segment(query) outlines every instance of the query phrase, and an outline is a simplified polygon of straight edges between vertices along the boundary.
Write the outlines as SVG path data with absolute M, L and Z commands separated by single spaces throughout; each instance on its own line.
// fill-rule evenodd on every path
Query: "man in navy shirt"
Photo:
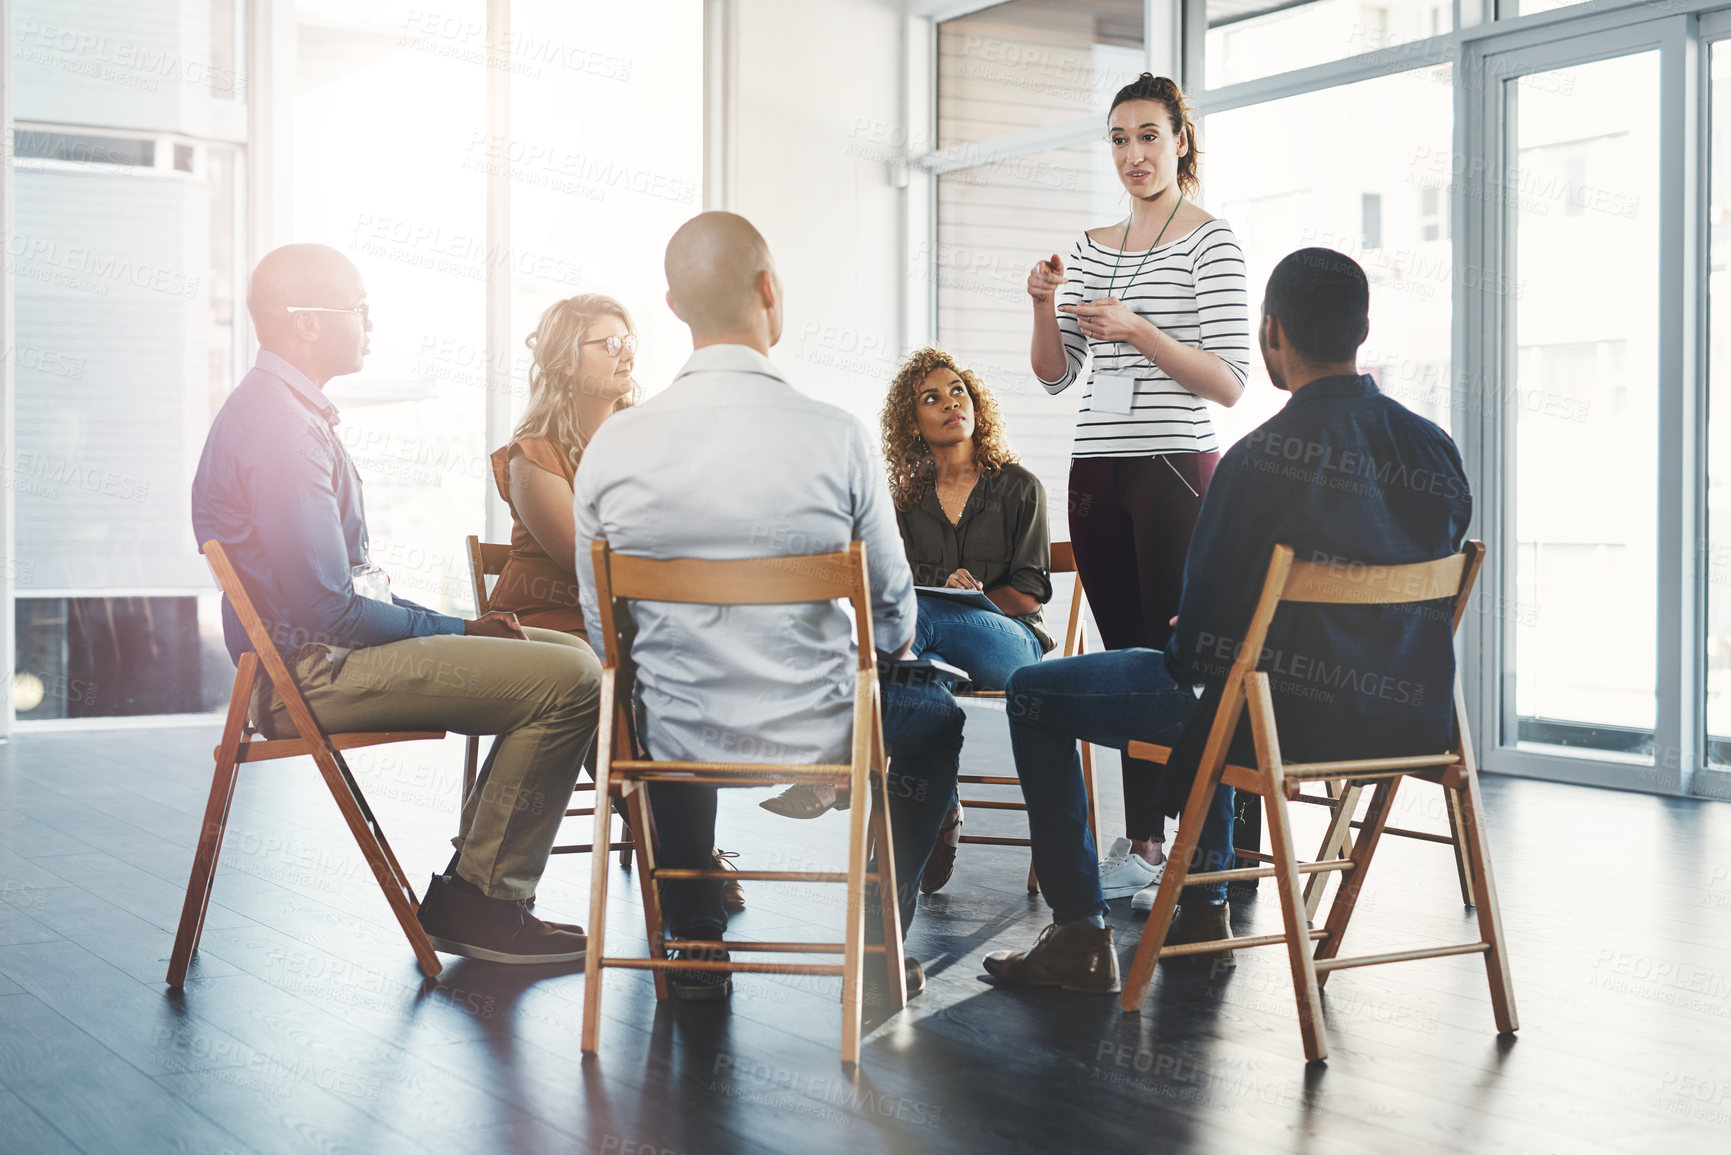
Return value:
M 1028 952 L 994 952 L 984 965 L 1001 983 L 1106 993 L 1120 989 L 1117 958 L 1101 890 L 1075 744 L 1077 738 L 1122 749 L 1136 737 L 1174 746 L 1158 792 L 1164 812 L 1176 815 L 1184 805 L 1234 655 L 1261 589 L 1274 545 L 1292 545 L 1301 560 L 1389 565 L 1435 560 L 1460 550 L 1471 513 L 1471 497 L 1458 452 L 1446 432 L 1381 393 L 1356 367 L 1356 352 L 1368 333 L 1368 283 L 1353 260 L 1325 248 L 1288 254 L 1269 277 L 1258 335 L 1272 384 L 1292 394 L 1284 409 L 1226 452 L 1213 476 L 1190 545 L 1180 606 L 1167 650 L 1131 649 L 1034 664 L 1014 673 L 1005 691 L 1017 770 L 1028 805 L 1034 865 L 1055 919 Z M 1393 606 L 1288 605 L 1277 613 L 1257 666 L 1270 674 L 1283 755 L 1297 761 L 1366 757 L 1408 749 L 1445 749 L 1451 741 L 1454 670 L 1450 606 L 1445 602 Z M 1228 939 L 1225 884 L 1186 886 L 1168 943 Z M 1218 787 L 1200 837 L 1195 870 L 1223 870 L 1232 862 L 1232 789 Z M 1228 758 L 1243 765 L 1255 760 L 1245 723 L 1236 735 Z M 1182 957 L 1208 965 L 1232 960 L 1226 952 Z
M 256 365 L 229 396 L 213 423 L 192 486 L 192 521 L 198 544 L 217 539 L 233 562 L 316 718 L 327 731 L 438 730 L 500 735 L 464 807 L 450 874 L 433 877 L 419 916 L 436 950 L 510 964 L 582 961 L 585 940 L 581 927 L 540 922 L 527 909 L 598 723 L 599 665 L 588 645 L 563 633 L 521 627 L 512 614 L 491 613 L 473 621 L 442 614 L 390 594 L 387 577 L 371 564 L 360 478 L 336 430 L 340 414 L 322 391 L 329 380 L 361 369 L 371 329 L 361 274 L 342 254 L 323 245 L 290 245 L 267 254 L 250 279 L 248 305 L 261 347 Z M 266 737 L 294 735 L 294 725 L 267 680 L 254 691 L 251 715 Z M 224 633 L 232 657 L 253 648 L 225 598 Z

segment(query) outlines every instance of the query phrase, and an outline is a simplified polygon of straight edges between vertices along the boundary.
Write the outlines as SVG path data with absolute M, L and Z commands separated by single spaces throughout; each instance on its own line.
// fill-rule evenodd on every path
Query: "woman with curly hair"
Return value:
M 937 594 L 920 592 L 913 655 L 938 659 L 967 670 L 976 689 L 1001 690 L 1013 669 L 1037 661 L 1055 645 L 1045 628 L 1041 608 L 1052 596 L 1045 488 L 1010 450 L 995 399 L 979 378 L 942 349 L 924 348 L 908 357 L 890 387 L 880 419 L 889 485 L 915 586 L 980 591 L 996 609 L 974 606 Z M 921 881 L 923 893 L 933 893 L 947 882 L 953 869 L 964 814 L 954 799 Z M 763 805 L 791 817 L 815 817 L 830 806 L 829 792 L 798 785 Z

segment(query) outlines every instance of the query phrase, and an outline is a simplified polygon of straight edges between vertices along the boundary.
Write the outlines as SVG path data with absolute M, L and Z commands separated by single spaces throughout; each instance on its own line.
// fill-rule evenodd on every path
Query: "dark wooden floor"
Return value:
M 740 976 L 728 1008 L 658 1008 L 645 974 L 611 971 L 600 1059 L 583 1063 L 578 1046 L 583 976 L 455 961 L 427 987 L 309 763 L 244 769 L 201 953 L 183 994 L 162 982 L 208 779 L 214 728 L 26 736 L 0 748 L 0 1150 L 10 1152 L 591 1152 L 616 1155 L 846 1151 L 1688 1152 L 1731 1149 L 1731 807 L 1504 779 L 1486 783 L 1522 1027 L 1515 1041 L 1495 1037 L 1479 959 L 1446 959 L 1338 973 L 1326 991 L 1333 1052 L 1325 1068 L 1304 1066 L 1284 958 L 1269 950 L 1243 952 L 1236 972 L 1160 975 L 1141 1014 L 1122 1015 L 1115 1000 L 997 991 L 981 977 L 984 952 L 1028 943 L 1048 918 L 1042 901 L 1024 893 L 1025 850 L 966 846 L 953 884 L 923 908 L 910 943 L 932 976 L 927 993 L 869 1036 L 857 1079 L 839 1067 L 839 981 Z M 447 859 L 461 754 L 454 742 L 363 753 L 352 760 L 406 865 L 423 877 Z M 1354 949 L 1471 937 L 1444 848 L 1400 840 L 1384 851 L 1352 934 Z M 747 790 L 724 796 L 724 842 L 769 868 L 841 863 L 841 817 L 803 824 L 771 817 Z M 841 888 L 755 884 L 737 938 L 833 937 Z M 540 912 L 587 922 L 587 859 L 558 857 L 542 885 Z M 972 710 L 965 766 L 1006 766 L 1002 714 Z M 1239 934 L 1278 929 L 1278 904 L 1269 889 L 1234 905 Z M 618 945 L 642 943 L 633 885 L 614 865 Z M 1395 821 L 1442 829 L 1435 794 L 1412 786 Z M 975 812 L 969 831 L 1014 833 L 1020 816 Z M 1126 965 L 1138 933 L 1124 899 L 1114 914 Z M 1116 755 L 1105 756 L 1109 830 L 1117 825 Z M 1322 812 L 1302 807 L 1307 842 Z

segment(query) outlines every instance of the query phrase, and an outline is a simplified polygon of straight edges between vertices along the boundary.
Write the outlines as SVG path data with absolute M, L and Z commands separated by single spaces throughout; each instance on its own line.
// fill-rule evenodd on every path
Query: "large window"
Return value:
M 1706 588 L 1705 719 L 1710 761 L 1721 766 L 1731 765 L 1731 43 L 1721 41 L 1711 47 L 1711 187 L 1709 211 L 1709 386 L 1707 436 L 1707 538 L 1703 561 Z
M 226 666 L 209 578 L 193 542 L 186 494 L 210 417 L 232 383 L 242 345 L 237 317 L 246 79 L 239 67 L 240 6 L 233 0 L 74 7 L 24 0 L 13 5 L 12 59 L 6 62 L 18 122 L 13 143 L 14 226 L 5 262 L 15 296 L 15 430 L 3 474 L 15 500 L 15 708 L 20 719 L 49 719 L 200 711 L 221 698 L 208 673 Z
M 1514 323 L 1512 388 L 1500 414 L 1514 430 L 1511 488 L 1516 542 L 1515 601 L 1527 611 L 1512 617 L 1516 739 L 1652 755 L 1655 713 L 1658 354 L 1658 146 L 1649 128 L 1658 118 L 1659 54 L 1651 52 L 1525 76 L 1513 84 L 1511 132 L 1516 147 L 1516 166 L 1496 188 L 1509 222 L 1512 278 L 1505 288 Z M 1608 614 L 1616 618 L 1614 660 L 1603 645 Z
M 266 45 L 273 91 L 249 92 L 242 0 L 144 0 L 119 6 L 16 0 L 7 75 L 15 101 L 15 219 L 5 264 L 16 296 L 16 434 L 3 474 L 16 499 L 16 712 L 24 720 L 205 712 L 225 702 L 234 671 L 222 641 L 218 598 L 191 531 L 187 492 L 210 421 L 253 358 L 243 294 L 248 268 L 266 247 L 291 241 L 331 244 L 362 269 L 375 328 L 365 369 L 328 385 L 365 488 L 371 551 L 399 594 L 448 613 L 471 610 L 464 534 L 482 532 L 494 483 L 489 459 L 527 399 L 527 335 L 549 302 L 581 292 L 605 292 L 625 302 L 640 327 L 639 381 L 663 385 L 687 354 L 687 336 L 663 303 L 659 250 L 702 202 L 703 20 L 701 0 L 606 6 L 516 0 L 509 34 L 489 25 L 485 0 L 458 0 L 432 8 L 399 0 L 297 0 L 288 45 Z M 293 128 L 251 166 L 267 174 L 257 201 L 246 190 L 248 97 L 260 100 L 272 128 Z M 510 242 L 489 235 L 489 209 L 508 213 Z M 490 336 L 487 318 L 505 312 L 510 322 Z M 489 117 L 510 108 L 504 132 Z
M 1012 435 L 1051 489 L 1062 490 L 1075 401 L 1043 397 L 1025 366 L 1030 325 L 1023 283 L 1033 259 L 1068 249 L 1079 229 L 1123 217 L 1120 189 L 1096 142 L 1110 93 L 973 67 L 973 54 L 1040 61 L 1037 45 L 1067 45 L 1072 58 L 1180 77 L 1199 115 L 1203 207 L 1232 224 L 1245 251 L 1253 311 L 1273 264 L 1295 248 L 1318 244 L 1352 255 L 1371 278 L 1371 332 L 1359 362 L 1388 395 L 1443 426 L 1458 442 L 1475 491 L 1474 533 L 1491 545 L 1472 614 L 1463 625 L 1461 671 L 1485 766 L 1492 770 L 1640 788 L 1731 795 L 1731 441 L 1730 299 L 1731 99 L 1724 96 L 1731 9 L 1693 16 L 1699 5 L 1503 0 L 1466 4 L 1427 0 L 1147 0 L 1141 40 L 1109 34 L 1135 21 L 1086 4 L 1057 15 L 1030 0 L 957 13 L 935 28 L 935 146 L 922 157 L 936 211 L 930 234 L 933 336 L 965 354 L 1008 399 Z M 1284 404 L 1253 357 L 1251 388 L 1234 409 L 1209 411 L 1223 442 L 1231 443 Z M 1703 204 L 1685 184 L 1699 170 L 1712 182 Z M 1696 108 L 1708 110 L 1706 133 L 1694 135 Z M 1686 67 L 1698 47 L 1707 67 Z
M 1450 325 L 1454 275 L 1447 205 L 1452 169 L 1451 69 L 1446 65 L 1323 90 L 1208 116 L 1203 126 L 1203 205 L 1233 226 L 1245 253 L 1252 312 L 1256 311 L 1272 267 L 1289 252 L 1318 245 L 1345 253 L 1363 266 L 1371 284 L 1370 337 L 1360 352 L 1359 363 L 1392 396 L 1448 429 L 1451 420 Z M 1234 441 L 1281 408 L 1285 396 L 1274 389 L 1258 356 L 1252 357 L 1251 385 L 1236 407 L 1211 412 L 1224 444 Z M 1351 148 L 1322 147 L 1314 127 L 1327 124 L 1330 139 L 1353 142 Z
M 430 25 L 418 8 L 391 0 L 302 0 L 299 21 L 293 172 L 295 240 L 337 246 L 356 263 L 365 277 L 374 329 L 362 372 L 333 380 L 326 391 L 343 413 L 338 430 L 364 481 L 373 560 L 390 574 L 394 593 L 443 612 L 460 612 L 471 600 L 463 535 L 481 532 L 491 475 L 486 457 L 485 391 L 509 385 L 510 373 L 488 374 L 485 322 L 489 254 L 486 227 L 487 70 L 478 46 L 486 14 L 483 0 L 445 5 Z

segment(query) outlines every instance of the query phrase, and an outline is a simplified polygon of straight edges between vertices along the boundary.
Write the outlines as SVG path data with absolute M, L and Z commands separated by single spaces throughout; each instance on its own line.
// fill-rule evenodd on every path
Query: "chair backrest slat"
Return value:
M 1226 691 L 1212 725 L 1203 758 L 1204 767 L 1224 759 L 1245 701 L 1245 680 L 1253 676 L 1275 614 L 1282 601 L 1321 604 L 1405 604 L 1454 598 L 1451 630 L 1458 627 L 1486 550 L 1482 542 L 1468 541 L 1460 553 L 1434 561 L 1392 566 L 1374 566 L 1351 563 L 1297 563 L 1291 546 L 1276 545 L 1272 552 L 1262 592 L 1247 624 L 1246 635 L 1228 675 Z
M 603 637 L 607 639 L 608 665 L 629 669 L 616 602 L 639 601 L 710 605 L 764 605 L 846 600 L 853 606 L 860 670 L 875 668 L 869 577 L 863 542 L 853 542 L 845 552 L 719 561 L 682 558 L 657 560 L 612 552 L 605 541 L 595 541 L 591 549 Z
M 242 579 L 219 541 L 213 539 L 204 544 L 202 551 L 218 580 L 219 586 L 235 611 L 271 683 L 296 728 L 297 734 L 310 740 L 321 734 L 311 711 L 289 673 L 284 659 L 255 607 Z
M 854 592 L 855 565 L 849 552 L 719 561 L 680 558 L 660 561 L 617 553 L 609 554 L 612 597 L 633 600 L 716 605 L 786 604 L 851 598 Z
M 1050 572 L 1055 574 L 1060 573 L 1072 573 L 1077 572 L 1072 543 L 1068 541 L 1050 543 Z
M 1431 561 L 1400 565 L 1369 565 L 1347 562 L 1295 562 L 1291 565 L 1281 596 L 1281 601 L 1332 604 L 1403 604 L 1453 598 L 1458 595 L 1468 556 L 1462 553 Z
M 483 542 L 475 535 L 469 535 L 466 540 L 469 554 L 472 585 L 478 617 L 490 612 L 490 598 L 485 578 L 500 576 L 510 553 L 510 546 Z

